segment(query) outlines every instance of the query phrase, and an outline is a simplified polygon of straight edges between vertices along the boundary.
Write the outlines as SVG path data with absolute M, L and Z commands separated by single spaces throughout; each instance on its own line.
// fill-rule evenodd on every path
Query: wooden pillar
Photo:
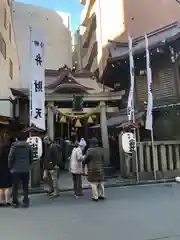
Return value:
M 175 145 L 175 168 L 179 170 L 180 168 L 180 158 L 179 145 L 177 145 L 179 144 Z
M 163 172 L 166 172 L 167 170 L 167 160 L 166 153 L 166 149 L 165 145 L 161 145 L 160 148 L 161 163 L 161 167 Z
M 125 168 L 124 166 L 125 172 L 125 177 L 129 177 L 131 175 L 130 172 L 131 174 L 130 169 L 130 165 L 131 167 L 130 163 L 132 162 L 132 158 L 130 154 L 126 153 L 124 153 L 125 159 L 124 157 L 125 161 L 124 159 L 124 164 Z
M 107 166 L 110 162 L 110 155 L 109 144 L 108 133 L 107 124 L 106 109 L 106 105 L 104 101 L 101 101 L 100 104 L 101 111 L 100 112 L 100 121 L 101 131 L 102 145 L 104 149 L 105 153 L 105 163 Z
M 53 139 L 54 141 L 54 113 L 52 109 L 53 106 L 54 108 L 54 102 L 50 102 L 52 103 L 48 103 L 47 116 L 47 127 L 48 135 L 52 141 Z
M 120 162 L 120 173 L 121 177 L 126 177 L 127 174 L 126 173 L 125 159 L 125 155 L 122 147 L 122 136 L 123 132 L 118 135 L 119 145 L 119 156 L 120 160 L 119 158 Z
M 88 123 L 88 118 L 85 118 L 84 121 L 84 137 L 87 141 L 89 137 L 88 134 L 88 126 L 89 128 Z
M 157 145 L 154 145 L 155 161 L 156 165 L 156 170 L 159 171 L 159 164 L 158 153 L 158 149 Z
M 145 171 L 144 160 L 144 154 L 143 143 L 139 142 L 138 146 L 139 150 L 138 148 L 139 152 L 139 167 L 140 173 L 143 173 Z
M 172 145 L 168 145 L 168 169 L 170 170 L 174 170 L 173 157 L 173 150 Z
M 147 144 L 145 148 L 146 150 L 146 168 L 147 172 L 151 172 L 152 170 L 151 163 L 150 150 L 150 146 L 148 145 Z

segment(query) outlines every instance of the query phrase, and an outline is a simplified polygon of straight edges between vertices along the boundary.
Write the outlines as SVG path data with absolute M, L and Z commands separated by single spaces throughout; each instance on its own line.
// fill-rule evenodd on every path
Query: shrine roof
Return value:
M 96 101 L 100 102 L 101 101 L 113 101 L 120 100 L 125 93 L 125 91 L 112 92 L 104 91 L 104 92 L 89 94 L 91 93 L 87 93 L 83 94 L 84 98 L 84 101 L 88 101 L 92 102 Z M 74 93 L 70 92 L 71 93 L 59 93 L 46 91 L 45 95 L 46 97 L 46 101 L 59 101 L 63 102 L 72 101 Z M 29 89 L 25 88 L 11 88 L 11 91 L 14 96 L 21 99 L 28 99 L 29 97 Z M 78 94 L 83 95 L 80 92 L 76 94 Z
M 78 88 L 82 91 L 92 94 L 95 93 L 99 93 L 103 91 L 103 85 L 100 83 L 98 83 L 96 78 L 91 72 L 84 70 L 79 71 L 75 71 L 70 69 L 66 66 L 64 66 L 64 67 L 57 70 L 46 70 L 45 72 L 46 84 L 45 82 L 46 89 L 47 89 L 52 92 L 56 92 L 61 89 L 71 90 L 74 88 L 78 89 Z M 106 86 L 105 85 L 105 90 L 107 91 L 111 91 L 112 89 Z
M 167 43 L 169 43 L 176 40 L 180 38 L 180 22 L 176 22 L 172 24 L 171 24 L 152 32 L 148 33 L 149 49 L 151 50 L 154 48 L 165 45 Z M 113 54 L 111 51 L 111 57 L 109 57 L 108 61 L 111 62 L 127 58 L 129 55 L 128 42 L 124 43 L 110 41 L 111 43 L 115 43 L 121 48 L 122 46 L 122 52 L 121 49 L 118 56 L 113 56 Z M 133 55 L 137 55 L 142 53 L 145 52 L 145 40 L 144 36 L 140 36 L 137 38 L 133 39 Z
M 132 125 L 132 123 L 128 121 L 127 110 L 128 109 L 123 109 L 123 111 L 121 111 L 116 115 L 118 116 L 111 117 L 111 118 L 107 120 L 107 126 L 108 128 L 121 126 L 123 124 L 127 124 L 127 125 L 131 123 Z M 144 112 L 137 112 L 139 111 L 135 112 L 135 118 L 136 122 L 141 119 L 142 119 L 143 115 L 144 117 Z M 100 124 L 99 124 L 97 125 L 96 125 L 90 128 L 94 129 L 99 128 L 100 128 Z
M 52 96 L 59 98 L 61 96 L 72 97 L 69 95 L 78 94 L 83 94 L 87 96 L 95 96 L 97 99 L 97 96 L 101 95 L 105 96 L 109 96 L 110 92 L 112 95 L 113 89 L 106 86 L 103 86 L 103 84 L 99 83 L 95 77 L 94 78 L 93 74 L 85 70 L 79 71 L 74 71 L 70 69 L 66 66 L 64 66 L 64 67 L 57 70 L 50 70 L 46 69 L 45 72 L 45 91 L 47 98 L 51 97 L 52 99 Z M 29 94 L 29 92 L 28 88 L 11 88 L 11 91 L 13 95 L 21 98 L 28 98 Z
M 37 126 L 31 125 L 33 126 L 28 127 L 23 130 L 23 132 L 33 132 L 44 133 L 45 131 L 41 129 L 36 127 Z

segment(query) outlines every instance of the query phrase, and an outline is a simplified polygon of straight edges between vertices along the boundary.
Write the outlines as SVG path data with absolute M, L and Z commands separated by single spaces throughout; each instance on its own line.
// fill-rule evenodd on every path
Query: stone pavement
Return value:
M 70 192 L 62 193 L 58 199 L 51 200 L 43 194 L 39 195 L 33 195 L 31 198 L 31 207 L 28 209 L 22 209 L 0 208 L 0 238 L 7 240 L 50 240 L 79 240 L 83 239 L 90 240 L 114 240 L 118 239 L 123 240 L 180 240 L 180 229 L 179 225 L 180 221 L 180 184 L 163 184 L 125 187 L 117 188 L 112 188 L 106 189 L 107 201 L 95 203 L 91 201 L 91 192 L 86 190 L 84 198 L 75 199 Z
M 125 179 L 127 180 L 122 179 L 119 177 L 114 177 L 112 178 L 107 178 L 105 181 L 105 187 L 112 187 L 127 186 L 136 185 L 153 184 L 160 183 L 173 182 L 176 180 L 174 179 L 166 179 L 156 180 L 142 181 L 137 183 L 135 179 Z M 65 172 L 61 173 L 59 181 L 60 190 L 64 192 L 65 191 L 70 191 L 73 189 L 72 182 L 72 177 L 70 173 L 68 172 Z M 46 192 L 46 186 L 45 188 L 42 184 L 41 188 L 38 188 L 32 189 L 29 191 L 33 194 L 39 193 L 43 193 L 45 189 Z M 89 189 L 90 187 L 89 182 L 88 184 L 87 177 L 85 176 L 82 177 L 83 184 L 83 188 L 85 189 Z
M 60 175 L 59 184 L 60 188 L 66 190 L 64 189 L 71 190 L 72 190 L 72 177 L 70 173 L 65 172 Z M 118 177 L 114 178 L 110 178 L 105 180 L 105 182 L 110 184 L 115 183 L 120 182 L 120 178 L 116 178 Z M 83 188 L 89 188 L 89 186 L 90 186 L 86 176 L 83 176 L 82 178 Z
M 68 172 L 62 172 L 60 176 L 59 182 L 59 186 L 61 191 L 71 191 L 73 188 L 72 181 L 72 177 L 70 173 Z M 91 186 L 90 185 L 87 180 L 87 177 L 85 176 L 83 176 L 82 179 L 83 188 L 86 189 L 87 189 Z M 114 184 L 120 182 L 120 179 L 118 178 L 110 178 L 112 179 L 107 179 L 105 182 L 109 184 Z M 31 189 L 31 192 L 34 193 L 42 192 L 47 188 L 42 185 L 41 188 L 39 188 Z

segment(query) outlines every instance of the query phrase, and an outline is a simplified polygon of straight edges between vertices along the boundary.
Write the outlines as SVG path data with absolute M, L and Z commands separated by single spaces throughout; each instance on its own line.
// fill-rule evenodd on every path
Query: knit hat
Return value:
M 81 138 L 79 144 L 79 146 L 85 147 L 86 145 L 86 140 L 85 142 L 84 138 Z

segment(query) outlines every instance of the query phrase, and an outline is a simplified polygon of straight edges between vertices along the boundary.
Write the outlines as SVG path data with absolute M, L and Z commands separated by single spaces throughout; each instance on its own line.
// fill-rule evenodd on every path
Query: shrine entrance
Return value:
M 95 114 L 86 118 L 83 117 L 79 119 L 80 118 L 76 118 L 74 119 L 71 117 L 67 117 L 63 115 L 61 117 L 61 113 L 60 112 L 58 117 L 56 117 L 56 118 L 54 126 L 55 130 L 55 135 L 54 137 L 55 139 L 60 138 L 66 140 L 70 140 L 74 142 L 77 141 L 79 141 L 82 137 L 86 139 L 86 140 L 94 136 L 96 131 L 90 128 L 96 124 L 98 124 L 100 120 L 100 118 L 99 114 Z
M 109 165 L 109 144 L 107 122 L 106 122 L 108 114 L 118 113 L 119 109 L 118 106 L 120 106 L 122 97 L 125 93 L 125 91 L 119 91 L 115 92 L 110 88 L 98 82 L 95 76 L 91 73 L 87 71 L 75 71 L 70 69 L 66 66 L 65 66 L 57 70 L 45 70 L 45 85 L 46 117 L 47 134 L 52 139 L 62 138 L 65 139 L 79 140 L 80 137 L 84 137 L 86 140 L 93 136 L 97 136 L 102 143 L 105 153 L 105 164 Z M 18 99 L 22 99 L 22 101 L 29 98 L 29 89 L 12 89 L 14 96 Z M 93 130 L 89 127 L 100 124 L 100 129 Z M 28 115 L 28 104 L 26 114 L 24 109 L 22 116 Z M 28 123 L 28 117 L 27 119 L 27 125 Z
M 64 140 L 79 141 L 79 139 L 83 137 L 86 141 L 93 136 L 96 136 L 104 149 L 105 155 L 105 164 L 109 165 L 110 161 L 108 132 L 106 120 L 109 114 L 117 113 L 120 109 L 116 106 L 120 106 L 122 97 L 126 93 L 123 91 L 115 92 L 110 88 L 98 82 L 91 72 L 79 72 L 73 71 L 67 68 L 63 68 L 56 72 L 46 72 L 46 78 L 51 80 L 52 84 L 48 84 L 46 88 L 47 114 L 47 126 L 48 134 L 51 139 L 55 139 L 60 138 Z M 99 124 L 101 126 L 99 130 L 90 128 L 93 126 Z M 56 74 L 60 76 L 55 77 L 53 83 L 52 79 Z

